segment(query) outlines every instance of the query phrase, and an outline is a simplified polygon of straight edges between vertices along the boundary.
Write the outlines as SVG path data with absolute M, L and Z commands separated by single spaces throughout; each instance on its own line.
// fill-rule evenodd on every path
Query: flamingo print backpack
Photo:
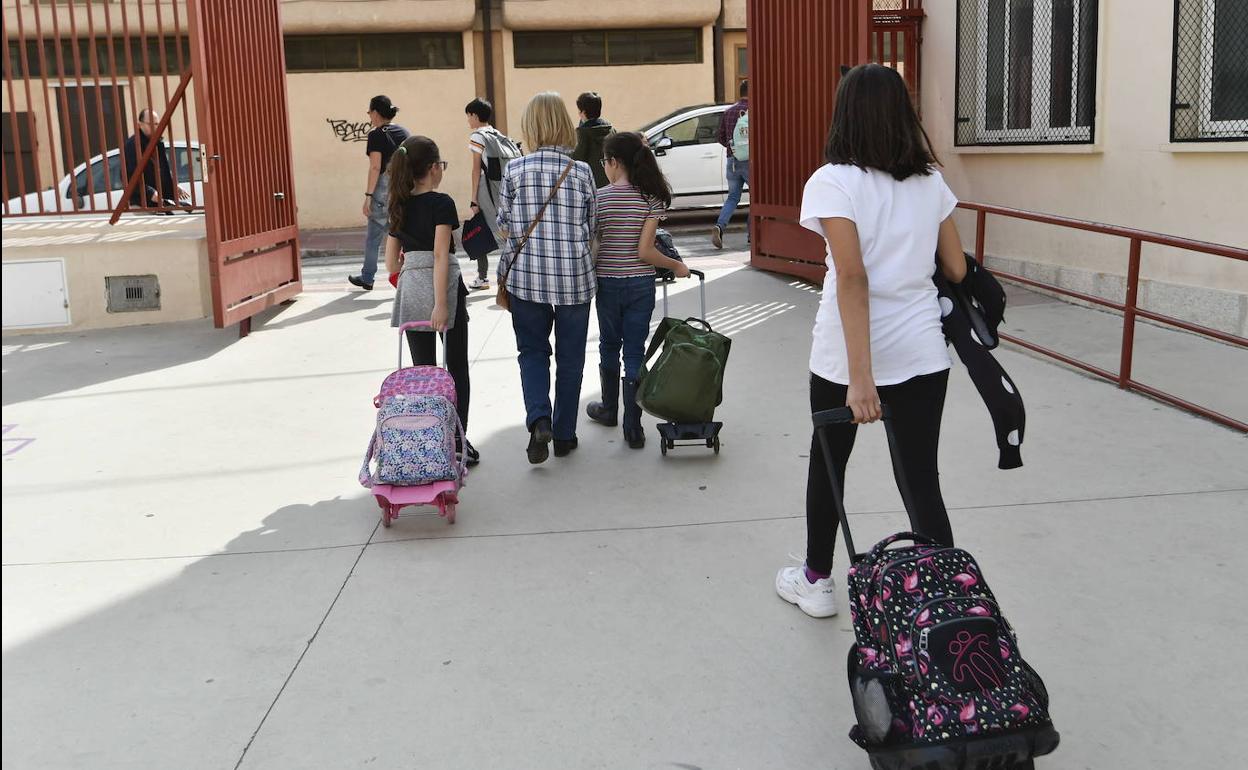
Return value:
M 847 581 L 855 641 L 848 654 L 848 678 L 857 722 L 849 737 L 871 755 L 872 767 L 890 770 L 1031 767 L 1031 758 L 1053 752 L 1060 738 L 1050 722 L 1048 694 L 1040 677 L 1021 656 L 1017 639 L 973 556 L 963 549 L 944 546 L 918 533 L 902 532 L 880 541 L 865 556 L 855 552 L 835 473 L 830 473 L 844 537 L 852 558 Z M 816 431 L 830 459 L 824 427 L 853 418 L 848 408 L 816 413 Z M 897 469 L 897 445 L 891 429 L 891 415 L 885 406 L 884 420 Z M 903 493 L 907 509 L 911 508 L 908 491 Z

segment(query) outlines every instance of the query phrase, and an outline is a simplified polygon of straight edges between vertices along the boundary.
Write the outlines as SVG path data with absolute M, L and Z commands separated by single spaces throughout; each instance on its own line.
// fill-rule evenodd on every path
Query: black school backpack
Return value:
M 852 558 L 847 582 L 855 641 L 848 654 L 848 681 L 857 721 L 849 737 L 870 754 L 872 767 L 884 770 L 993 770 L 1026 766 L 1031 758 L 1052 752 L 1060 741 L 1049 717 L 1049 695 L 1039 675 L 1022 657 L 1014 629 L 1010 626 L 973 555 L 963 549 L 945 546 L 914 532 L 897 533 L 879 542 L 865 556 L 855 552 L 837 477 L 828 469 L 844 537 Z M 826 457 L 831 457 L 825 433 L 826 426 L 852 420 L 852 412 L 845 408 L 816 413 L 813 420 Z M 884 422 L 897 468 L 891 412 L 885 407 Z

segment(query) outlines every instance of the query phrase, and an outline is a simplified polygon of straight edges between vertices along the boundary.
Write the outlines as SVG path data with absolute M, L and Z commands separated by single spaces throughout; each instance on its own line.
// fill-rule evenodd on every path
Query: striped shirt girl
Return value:
M 643 195 L 635 186 L 626 182 L 621 184 L 610 184 L 597 190 L 597 218 L 599 246 L 594 270 L 598 278 L 625 278 L 655 276 L 655 268 L 639 259 L 638 250 L 643 227 L 648 219 L 664 220 L 666 210 L 661 202 Z

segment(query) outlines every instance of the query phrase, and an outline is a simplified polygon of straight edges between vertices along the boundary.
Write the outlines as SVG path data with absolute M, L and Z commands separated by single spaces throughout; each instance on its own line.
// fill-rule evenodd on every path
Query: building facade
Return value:
M 621 130 L 636 129 L 679 108 L 732 99 L 747 67 L 744 51 L 745 0 L 637 0 L 622 4 L 562 0 L 283 0 L 281 4 L 299 220 L 303 229 L 362 226 L 358 202 L 366 182 L 364 154 L 368 99 L 384 92 L 402 109 L 395 121 L 436 141 L 450 164 L 444 190 L 467 207 L 470 157 L 463 108 L 474 96 L 488 96 L 495 102 L 498 127 L 515 135 L 526 101 L 538 91 L 553 90 L 562 93 L 575 119 L 575 97 L 583 91 L 597 91 L 604 99 L 604 116 Z M 191 57 L 184 35 L 179 48 L 174 35 L 186 32 L 187 19 L 156 18 L 152 4 L 129 0 L 107 2 L 116 29 L 124 11 L 130 33 L 154 36 L 127 45 L 116 37 L 111 65 L 102 37 L 98 65 L 88 63 L 85 6 L 91 6 L 100 25 L 105 9 L 97 2 L 45 11 L 45 21 L 55 16 L 61 23 L 34 29 L 31 10 L 24 13 L 25 60 L 20 49 L 16 9 L 26 0 L 3 0 L 10 69 L 16 79 L 26 72 L 34 79 L 34 98 L 28 100 L 21 86 L 4 88 L 5 172 L 24 166 L 25 192 L 48 186 L 86 159 L 117 146 L 135 130 L 135 111 L 151 103 L 159 108 Z M 91 128 L 91 147 L 74 147 L 62 127 L 76 125 L 80 113 L 105 116 L 102 133 Z M 254 115 L 241 116 L 263 132 L 265 105 L 258 105 Z M 157 87 L 149 97 L 137 75 L 146 67 Z M 36 136 L 34 141 L 12 141 L 10 125 Z M 183 107 L 194 135 L 193 97 Z M 55 97 L 41 100 L 45 75 Z M 183 179 L 197 165 L 188 157 Z M 36 40 L 45 43 L 42 58 Z
M 966 200 L 1108 223 L 1241 247 L 1248 246 L 1244 198 L 1248 185 L 1248 1 L 1222 0 L 929 0 L 923 25 L 921 99 L 923 120 L 952 189 Z M 986 252 L 1018 272 L 1057 285 L 1121 301 L 1128 245 L 1121 239 L 990 216 Z M 1145 245 L 1142 256 L 1142 302 L 1156 309 L 1240 334 L 1248 333 L 1248 263 Z M 973 237 L 973 216 L 964 216 L 964 240 Z
M 367 130 L 366 104 L 373 94 L 386 93 L 401 109 L 396 121 L 409 130 L 435 139 L 450 164 L 443 187 L 467 211 L 471 163 L 463 108 L 475 95 L 489 96 L 495 104 L 497 126 L 519 139 L 519 119 L 530 96 L 551 89 L 562 94 L 575 120 L 577 94 L 596 90 L 604 100 L 604 117 L 621 130 L 634 130 L 679 108 L 713 102 L 724 92 L 730 97 L 744 61 L 745 0 L 638 0 L 622 4 L 563 0 L 384 0 L 371 2 L 283 2 L 289 92 L 301 228 L 349 227 L 361 224 L 357 200 L 365 185 L 364 136 Z M 723 79 L 717 89 L 715 54 L 721 49 Z

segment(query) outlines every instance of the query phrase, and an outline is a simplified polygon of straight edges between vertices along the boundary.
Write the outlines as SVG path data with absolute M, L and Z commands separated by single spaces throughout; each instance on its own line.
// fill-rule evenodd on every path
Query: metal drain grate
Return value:
M 105 278 L 107 294 L 107 311 L 111 313 L 156 310 L 160 309 L 160 291 L 157 275 L 144 275 L 140 276 L 109 276 Z

